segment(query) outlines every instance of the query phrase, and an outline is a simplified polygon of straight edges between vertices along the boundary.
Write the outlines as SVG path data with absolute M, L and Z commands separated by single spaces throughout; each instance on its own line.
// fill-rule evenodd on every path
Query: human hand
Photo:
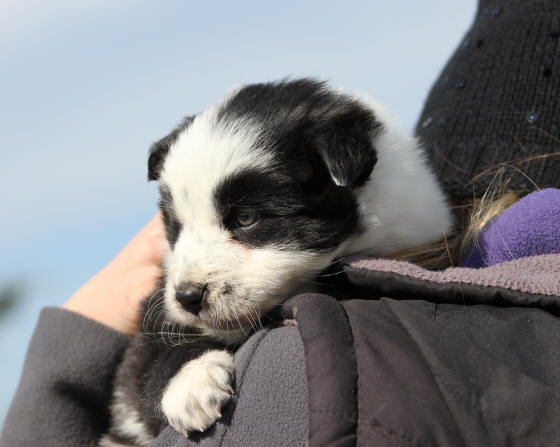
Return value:
M 139 318 L 140 305 L 144 298 L 154 291 L 162 275 L 161 265 L 166 245 L 161 215 L 158 213 L 121 251 L 112 261 L 78 290 L 63 306 L 66 309 L 76 312 L 126 334 L 132 334 L 136 332 Z

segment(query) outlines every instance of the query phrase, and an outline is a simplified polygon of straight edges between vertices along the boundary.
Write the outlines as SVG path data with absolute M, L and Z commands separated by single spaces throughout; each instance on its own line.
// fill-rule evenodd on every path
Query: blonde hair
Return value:
M 492 180 L 484 195 L 480 198 L 476 198 L 451 204 L 451 208 L 455 217 L 455 227 L 453 233 L 445 236 L 438 242 L 427 244 L 393 254 L 390 258 L 409 261 L 428 269 L 441 269 L 458 265 L 476 243 L 480 234 L 485 226 L 528 193 L 539 189 L 535 183 L 533 190 L 512 190 L 507 187 L 514 175 L 524 175 L 519 169 L 507 164 L 503 164 L 498 167 Z

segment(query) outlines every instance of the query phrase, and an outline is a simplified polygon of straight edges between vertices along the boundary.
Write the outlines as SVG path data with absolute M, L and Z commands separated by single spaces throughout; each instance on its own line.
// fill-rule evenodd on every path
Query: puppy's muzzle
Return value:
M 207 289 L 207 285 L 197 285 L 188 283 L 179 285 L 176 289 L 175 297 L 184 309 L 196 315 L 201 311 L 204 299 Z

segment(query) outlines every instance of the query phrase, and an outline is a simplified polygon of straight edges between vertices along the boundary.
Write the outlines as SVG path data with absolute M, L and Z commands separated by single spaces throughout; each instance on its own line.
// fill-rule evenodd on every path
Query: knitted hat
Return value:
M 480 197 L 485 192 L 499 165 L 505 163 L 520 174 L 513 176 L 507 188 L 524 190 L 550 186 L 560 187 L 560 0 L 480 0 L 474 23 L 432 88 L 417 126 L 416 132 L 427 151 L 436 173 L 450 196 L 456 198 Z

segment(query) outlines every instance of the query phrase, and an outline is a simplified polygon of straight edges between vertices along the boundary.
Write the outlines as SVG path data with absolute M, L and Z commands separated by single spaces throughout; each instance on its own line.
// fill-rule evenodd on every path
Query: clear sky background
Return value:
M 0 0 L 0 211 L 0 290 L 15 284 L 22 292 L 17 304 L 0 316 L 0 424 L 4 417 L 18 381 L 25 351 L 41 306 L 60 306 L 81 284 L 103 267 L 156 211 L 156 186 L 146 182 L 147 150 L 151 143 L 168 133 L 183 116 L 204 110 L 237 84 L 305 75 L 318 77 L 351 91 L 365 92 L 387 104 L 409 130 L 413 128 L 430 87 L 453 50 L 458 46 L 475 13 L 476 0 L 310 1 L 223 1 L 151 0 Z

